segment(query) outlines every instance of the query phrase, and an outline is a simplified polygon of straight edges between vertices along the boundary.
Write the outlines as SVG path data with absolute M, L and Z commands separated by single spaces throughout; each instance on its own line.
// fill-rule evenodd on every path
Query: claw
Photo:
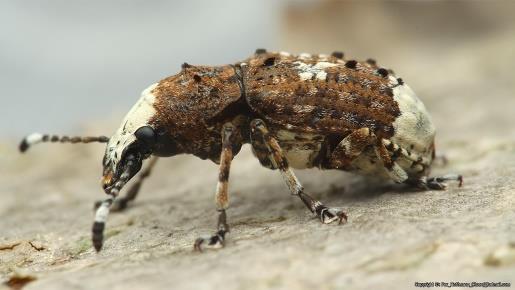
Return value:
M 331 223 L 338 220 L 338 224 L 346 223 L 348 218 L 345 212 L 338 208 L 329 208 L 325 206 L 323 206 L 319 209 L 318 214 L 320 219 L 322 223 L 327 224 Z
M 446 185 L 445 181 L 457 181 L 458 183 L 458 187 L 461 187 L 463 184 L 463 176 L 461 175 L 452 174 L 448 174 L 440 177 L 434 177 L 430 178 L 425 181 L 425 185 L 430 189 L 442 190 L 447 188 L 447 183 Z
M 194 244 L 194 251 L 197 251 L 202 252 L 203 246 L 204 244 L 204 248 L 213 249 L 219 249 L 223 247 L 224 247 L 225 234 L 226 232 L 224 229 L 220 230 L 214 235 L 210 237 L 203 237 L 196 239 L 195 243 Z

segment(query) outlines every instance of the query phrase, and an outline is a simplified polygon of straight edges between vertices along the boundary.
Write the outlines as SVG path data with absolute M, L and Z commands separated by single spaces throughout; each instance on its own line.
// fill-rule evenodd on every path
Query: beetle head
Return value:
M 107 145 L 103 161 L 103 170 L 102 185 L 106 193 L 112 193 L 121 189 L 141 168 L 143 160 L 149 157 L 153 152 L 157 137 L 154 127 L 150 122 L 151 118 L 155 115 L 155 110 L 153 106 L 155 97 L 152 93 L 155 84 L 144 91 L 140 99 L 129 112 L 123 121 L 120 127 L 110 139 Z

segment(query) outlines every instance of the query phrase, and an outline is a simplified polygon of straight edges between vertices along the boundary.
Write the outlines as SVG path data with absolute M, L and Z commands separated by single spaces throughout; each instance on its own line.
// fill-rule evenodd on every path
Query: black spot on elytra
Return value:
M 383 77 L 387 77 L 389 73 L 388 72 L 386 69 L 382 68 L 381 68 L 377 70 L 377 73 Z
M 263 64 L 265 66 L 270 66 L 274 65 L 275 61 L 275 57 L 271 57 L 266 59 L 265 60 Z
M 191 65 L 185 62 L 181 65 L 182 70 L 183 69 L 186 69 L 191 67 Z
M 263 54 L 267 52 L 267 50 L 262 48 L 259 48 L 255 50 L 255 54 Z
M 397 81 L 399 85 L 404 85 L 404 82 L 402 78 L 397 78 Z
M 341 59 L 343 59 L 344 55 L 344 53 L 340 51 L 333 51 L 331 55 L 336 58 Z
M 195 81 L 196 82 L 201 82 L 201 77 L 199 75 L 195 74 L 193 77 L 193 78 Z
M 355 69 L 357 65 L 357 61 L 355 60 L 350 60 L 346 62 L 345 65 L 346 67 L 351 69 Z

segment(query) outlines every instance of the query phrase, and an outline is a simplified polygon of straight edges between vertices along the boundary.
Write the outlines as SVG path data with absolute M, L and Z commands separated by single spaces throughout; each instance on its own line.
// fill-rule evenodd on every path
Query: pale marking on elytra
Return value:
M 303 60 L 307 59 L 309 59 L 313 56 L 311 54 L 307 53 L 301 53 L 299 56 L 300 59 L 305 59 Z
M 432 152 L 426 152 L 429 146 L 433 143 L 435 133 L 435 129 L 430 117 L 423 103 L 418 98 L 408 85 L 404 85 L 400 86 L 396 86 L 393 90 L 394 100 L 399 104 L 400 114 L 393 123 L 395 133 L 391 141 L 403 148 L 410 148 L 410 145 L 413 145 L 417 152 L 425 152 L 430 155 Z
M 325 80 L 327 74 L 325 71 L 326 68 L 337 66 L 337 64 L 326 62 L 317 62 L 316 64 L 312 65 L 299 61 L 294 62 L 294 63 L 297 67 L 298 73 L 299 71 L 299 76 L 301 80 L 309 80 L 313 78 L 315 75 L 317 79 L 321 80 Z

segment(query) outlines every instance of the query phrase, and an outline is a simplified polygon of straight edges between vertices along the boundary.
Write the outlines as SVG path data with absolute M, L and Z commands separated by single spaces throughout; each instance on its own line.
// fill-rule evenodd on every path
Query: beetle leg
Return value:
M 125 195 L 115 200 L 111 206 L 110 210 L 113 212 L 122 211 L 127 208 L 129 202 L 133 201 L 137 196 L 143 182 L 151 173 L 153 168 L 157 162 L 158 158 L 157 156 L 152 156 L 150 159 L 148 164 L 144 171 L 139 172 L 137 179 L 127 191 Z M 96 209 L 104 202 L 100 200 L 95 202 L 94 208 Z
M 370 132 L 369 128 L 362 128 L 356 130 L 352 132 L 343 139 L 335 148 L 332 152 L 329 161 L 329 168 L 340 169 L 345 169 L 356 157 L 362 153 L 366 146 L 373 144 L 373 141 L 375 138 L 374 134 Z
M 431 178 L 424 177 L 419 180 L 418 181 L 416 185 L 421 188 L 424 189 L 429 189 L 442 190 L 446 189 L 447 185 L 446 186 L 445 181 L 456 181 L 458 182 L 458 186 L 461 187 L 463 183 L 463 179 L 462 175 L 454 174 L 447 174 L 447 175 L 436 177 L 429 177 Z
M 222 152 L 220 157 L 219 176 L 216 191 L 216 195 L 215 200 L 218 212 L 219 212 L 217 226 L 217 231 L 213 236 L 201 237 L 197 239 L 194 244 L 194 250 L 202 251 L 202 247 L 211 248 L 220 248 L 224 246 L 225 238 L 225 234 L 230 231 L 227 223 L 226 210 L 228 207 L 228 184 L 231 162 L 233 158 L 233 152 L 232 147 L 233 143 L 231 139 L 233 135 L 234 128 L 231 123 L 225 123 L 222 132 Z
M 336 221 L 340 223 L 347 221 L 347 215 L 339 208 L 331 208 L 326 206 L 303 191 L 305 190 L 288 164 L 288 162 L 283 153 L 276 139 L 271 136 L 263 121 L 259 119 L 254 119 L 251 123 L 251 130 L 253 134 L 260 136 L 268 148 L 271 161 L 280 171 L 292 195 L 295 195 L 299 197 L 310 211 L 318 216 L 321 221 L 326 224 Z
M 387 173 L 391 179 L 397 183 L 402 183 L 408 181 L 408 175 L 405 170 L 400 167 L 392 158 L 389 153 L 388 150 L 382 141 L 378 141 L 375 147 L 375 150 L 378 157 L 382 161 Z

